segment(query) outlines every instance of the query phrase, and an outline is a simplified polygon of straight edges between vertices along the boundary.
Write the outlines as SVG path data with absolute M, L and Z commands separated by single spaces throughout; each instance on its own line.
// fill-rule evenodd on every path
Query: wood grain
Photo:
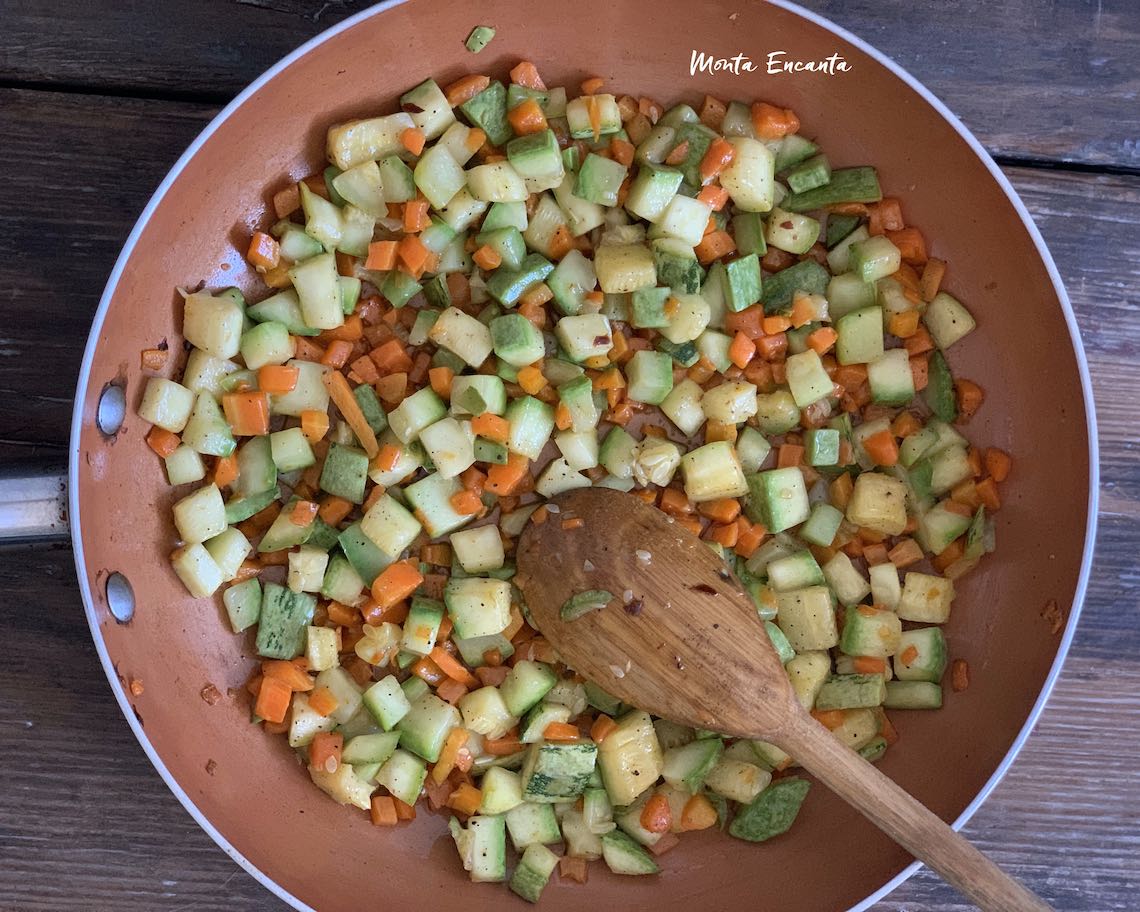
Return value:
M 1130 0 L 1057 0 L 1008 0 L 1002 3 L 965 0 L 923 5 L 920 13 L 909 6 L 877 0 L 804 0 L 803 5 L 848 29 L 897 60 L 961 116 L 995 154 L 1140 169 L 1140 107 L 1135 102 L 1140 81 L 1135 62 L 1140 36 L 1140 6 Z M 148 0 L 57 0 L 48 6 L 36 0 L 6 0 L 0 5 L 6 25 L 0 37 L 0 84 L 20 82 L 79 90 L 225 102 L 285 54 L 319 32 L 371 4 L 365 0 L 207 0 L 165 4 L 161 16 L 152 15 Z M 739 47 L 719 49 L 731 53 L 743 51 L 762 61 L 769 49 L 761 37 L 741 34 Z M 686 58 L 691 49 L 680 44 L 677 52 Z

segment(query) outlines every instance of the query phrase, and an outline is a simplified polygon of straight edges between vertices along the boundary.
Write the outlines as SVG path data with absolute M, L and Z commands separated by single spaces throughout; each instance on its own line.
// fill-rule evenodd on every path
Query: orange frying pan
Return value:
M 875 164 L 888 195 L 896 195 L 950 267 L 948 286 L 977 316 L 981 328 L 953 350 L 952 364 L 983 385 L 988 397 L 970 432 L 1014 454 L 1016 463 L 997 522 L 998 551 L 964 581 L 948 633 L 954 655 L 970 661 L 972 684 L 937 713 L 896 713 L 902 742 L 883 762 L 883 770 L 942 817 L 963 824 L 1005 771 L 1043 706 L 1071 639 L 1091 560 L 1097 483 L 1095 430 L 1089 379 L 1072 312 L 1051 259 L 1017 196 L 975 139 L 920 85 L 858 39 L 791 5 L 734 0 L 577 0 L 572 4 L 525 4 L 512 0 L 409 0 L 362 12 L 299 49 L 244 91 L 194 142 L 150 201 L 118 260 L 96 315 L 80 377 L 72 434 L 70 505 L 75 556 L 91 629 L 113 690 L 146 753 L 185 807 L 231 856 L 293 907 L 331 912 L 408 908 L 456 911 L 524 904 L 501 888 L 471 886 L 458 862 L 442 816 L 426 813 L 399 830 L 379 829 L 318 793 L 282 741 L 267 737 L 250 720 L 240 691 L 253 661 L 251 642 L 228 632 L 218 602 L 189 598 L 167 563 L 175 542 L 169 511 L 174 495 L 143 439 L 148 427 L 134 415 L 145 382 L 138 353 L 163 341 L 182 353 L 177 285 L 226 286 L 250 281 L 241 253 L 253 227 L 265 225 L 271 192 L 322 164 L 325 129 L 335 121 L 391 109 L 401 91 L 431 75 L 444 83 L 472 70 L 500 75 L 521 58 L 534 59 L 549 83 L 575 85 L 592 74 L 634 94 L 699 102 L 703 95 L 766 99 L 795 109 L 839 165 Z M 827 910 L 864 908 L 915 869 L 909 857 L 839 800 L 820 788 L 788 835 L 758 848 L 711 832 L 693 835 L 667 857 L 660 878 L 617 878 L 594 866 L 588 886 L 554 882 L 541 899 L 550 912 L 600 905 L 609 908 Z M 768 74 L 768 53 L 783 50 L 780 61 L 845 60 L 847 71 Z M 757 69 L 690 73 L 694 50 L 722 59 L 746 54 Z M 497 38 L 477 57 L 464 50 L 465 37 L 478 23 L 497 26 Z M 1067 622 L 1058 633 L 1039 613 L 1053 599 Z M 123 689 L 130 677 L 146 682 L 139 697 Z

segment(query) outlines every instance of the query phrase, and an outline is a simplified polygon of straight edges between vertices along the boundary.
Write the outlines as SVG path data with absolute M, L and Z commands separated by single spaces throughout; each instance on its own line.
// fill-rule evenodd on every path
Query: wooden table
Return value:
M 1133 0 L 955 0 L 929 5 L 887 0 L 808 0 L 807 4 L 886 50 L 960 114 L 1002 164 L 1046 236 L 1070 291 L 1092 369 L 1100 420 L 1102 503 L 1096 564 L 1074 649 L 1047 711 L 1008 776 L 967 828 L 969 837 L 1060 909 L 1099 911 L 1137 909 L 1140 874 L 1140 624 L 1137 554 L 1140 543 L 1140 241 L 1140 5 Z M 367 5 L 346 0 L 200 0 L 156 3 L 145 0 L 0 0 L 0 380 L 0 464 L 64 462 L 75 381 L 89 324 L 110 267 L 145 201 L 188 142 L 235 92 L 301 41 Z M 217 848 L 168 793 L 119 715 L 89 639 L 67 545 L 0 549 L 0 770 L 0 910 L 182 910 L 244 912 L 285 908 Z M 923 871 L 876 908 L 958 910 L 965 904 L 935 877 Z

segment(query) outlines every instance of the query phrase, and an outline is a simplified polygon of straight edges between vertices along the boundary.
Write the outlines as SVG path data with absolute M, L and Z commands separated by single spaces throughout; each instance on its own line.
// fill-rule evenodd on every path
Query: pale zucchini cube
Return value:
M 489 205 L 487 201 L 477 200 L 465 186 L 454 196 L 445 209 L 441 211 L 440 215 L 444 222 L 457 232 L 465 231 L 476 223 L 487 209 Z
M 472 128 L 457 121 L 448 126 L 434 147 L 442 148 L 449 152 L 459 166 L 463 166 L 473 157 L 477 149 L 469 147 L 468 141 Z
M 306 630 L 306 642 L 305 655 L 311 671 L 321 672 L 339 665 L 339 658 L 340 638 L 335 628 L 308 626 Z
M 839 634 L 830 590 L 825 586 L 812 586 L 797 590 L 776 593 L 777 613 L 776 623 L 794 649 L 798 652 L 829 649 L 839 643 Z
M 595 268 L 601 289 L 604 293 L 611 294 L 629 293 L 644 287 L 655 286 L 657 281 L 655 261 L 651 249 L 638 243 L 600 246 L 595 253 Z
M 894 564 L 888 562 L 869 567 L 870 582 L 872 599 L 874 604 L 879 605 L 890 610 L 897 610 L 898 605 L 901 598 L 901 586 L 897 569 Z
M 329 160 L 342 170 L 347 170 L 366 161 L 376 161 L 388 155 L 401 152 L 403 148 L 400 137 L 404 130 L 415 127 L 415 123 L 410 115 L 402 112 L 374 118 L 350 121 L 330 127 L 327 136 L 327 152 Z
M 221 533 L 205 542 L 205 547 L 220 569 L 224 581 L 229 581 L 235 578 L 243 562 L 252 550 L 252 546 L 244 534 L 236 526 L 230 526 Z
M 613 803 L 618 806 L 630 805 L 644 792 L 652 787 L 661 774 L 664 764 L 663 753 L 651 717 L 643 711 L 635 710 L 624 715 L 598 748 L 597 764 L 607 791 Z
M 387 208 L 384 196 L 382 180 L 379 168 L 375 161 L 370 160 L 345 171 L 335 177 L 332 181 L 333 189 L 344 199 L 364 212 L 376 218 L 386 218 Z
M 164 460 L 169 484 L 175 486 L 200 481 L 205 478 L 206 468 L 200 454 L 185 444 L 181 444 L 168 456 Z
M 195 393 L 208 392 L 216 399 L 223 395 L 222 379 L 240 368 L 235 362 L 217 358 L 199 349 L 195 348 L 189 353 L 180 383 Z
M 505 558 L 502 537 L 494 523 L 451 533 L 450 542 L 456 558 L 466 573 L 479 573 L 502 568 Z
M 344 321 L 335 256 L 331 253 L 325 253 L 296 264 L 289 269 L 290 278 L 298 295 L 302 317 L 308 326 L 318 329 L 331 329 L 341 326 Z
M 315 362 L 296 360 L 288 361 L 287 366 L 298 368 L 299 373 L 297 383 L 293 390 L 282 394 L 275 394 L 270 397 L 271 411 L 274 415 L 299 416 L 305 410 L 327 411 L 329 404 L 329 394 L 322 377 L 332 368 Z
M 535 483 L 535 491 L 543 497 L 551 498 L 564 491 L 591 486 L 590 480 L 578 471 L 570 467 L 566 460 L 560 457 L 551 461 L 543 471 Z
M 361 689 L 345 669 L 337 666 L 318 673 L 314 683 L 315 690 L 326 687 L 337 701 L 337 707 L 329 715 L 339 724 L 344 725 L 361 709 L 363 702 Z M 365 624 L 364 631 L 368 630 L 369 626 Z
M 183 542 L 190 544 L 205 542 L 226 530 L 225 505 L 217 485 L 211 484 L 202 487 L 178 501 L 173 505 L 173 516 L 176 527 Z
M 714 441 L 689 452 L 682 457 L 681 464 L 686 495 L 695 503 L 725 498 L 738 497 L 748 493 L 748 486 L 737 454 L 731 443 L 724 441 Z
M 705 298 L 697 294 L 676 294 L 677 307 L 667 326 L 660 328 L 659 332 L 672 343 L 679 344 L 695 340 L 704 332 L 711 320 L 711 308 Z
M 687 378 L 674 386 L 660 406 L 662 412 L 687 436 L 695 434 L 707 419 L 702 406 L 704 390 L 691 379 Z
M 831 674 L 832 665 L 829 653 L 822 651 L 809 651 L 797 655 L 785 664 L 785 670 L 797 699 L 806 711 L 811 711 L 820 690 Z
M 558 321 L 555 327 L 555 335 L 559 343 L 572 360 L 579 362 L 598 356 L 606 355 L 613 348 L 613 341 L 611 325 L 608 319 L 599 313 L 565 316 Z
M 388 415 L 390 429 L 403 444 L 410 444 L 418 438 L 422 431 L 447 415 L 447 406 L 430 387 L 424 387 L 406 398 Z
M 500 633 L 510 624 L 510 606 L 511 602 L 510 583 L 502 580 L 471 577 L 460 579 L 451 579 L 445 589 L 444 600 L 457 637 L 463 639 Z
M 375 783 L 365 782 L 357 775 L 353 766 L 347 763 L 340 763 L 332 773 L 312 766 L 308 767 L 311 778 L 315 785 L 339 803 L 343 805 L 350 805 L 367 811 L 371 806 L 371 796 L 377 787 Z
M 461 422 L 451 417 L 445 417 L 420 431 L 420 440 L 440 474 L 447 478 L 455 477 L 467 469 L 475 462 L 474 445 L 474 434 L 470 431 L 470 422 Z
M 493 351 L 493 342 L 490 330 L 487 326 L 475 318 L 454 307 L 450 307 L 442 312 L 428 334 L 431 341 L 455 354 L 471 367 L 479 367 Z
M 828 584 L 832 589 L 840 603 L 846 606 L 858 605 L 871 590 L 871 586 L 859 570 L 855 568 L 849 556 L 843 552 L 838 552 L 833 558 L 823 565 L 822 570 Z M 886 564 L 893 569 L 893 564 Z
M 333 731 L 337 725 L 336 720 L 329 716 L 321 715 L 311 707 L 306 693 L 296 693 L 293 697 L 289 718 L 288 740 L 290 747 L 295 749 L 307 746 L 318 733 L 325 733 Z
M 666 235 L 678 238 L 690 246 L 695 246 L 700 243 L 712 212 L 711 206 L 699 200 L 677 194 L 669 204 L 657 224 L 660 230 Z
M 477 166 L 466 171 L 466 178 L 468 190 L 475 199 L 489 203 L 502 202 L 521 202 L 526 200 L 529 194 L 523 179 L 509 162 L 502 161 Z
M 848 521 L 858 526 L 867 528 L 880 533 L 893 536 L 901 534 L 905 529 L 907 522 L 906 504 L 907 484 L 900 480 L 876 472 L 863 472 L 856 480 L 846 511 Z
M 302 545 L 297 551 L 289 553 L 287 583 L 289 589 L 294 592 L 319 592 L 322 586 L 329 559 L 328 553 L 314 546 Z
M 976 322 L 967 309 L 958 301 L 946 292 L 939 292 L 927 306 L 922 319 L 939 349 L 945 350 L 970 333 L 976 328 Z
M 491 739 L 500 738 L 518 722 L 518 717 L 511 714 L 507 708 L 499 690 L 491 686 L 485 686 L 467 694 L 458 701 L 458 707 L 462 715 L 464 727 Z
M 580 96 L 567 102 L 565 112 L 571 136 L 576 139 L 594 139 L 594 128 L 587 96 Z M 597 109 L 599 121 L 599 135 L 602 136 L 619 131 L 622 124 L 621 113 L 613 94 L 597 94 L 592 97 Z
M 734 801 L 747 804 L 754 800 L 772 780 L 772 774 L 755 764 L 723 756 L 705 778 L 705 786 L 714 792 Z
M 238 356 L 245 317 L 243 308 L 228 296 L 215 297 L 207 292 L 200 292 L 187 296 L 183 308 L 183 335 L 193 346 L 219 359 L 225 360 Z
M 365 513 L 360 523 L 361 531 L 388 557 L 394 561 L 421 533 L 421 525 L 407 509 L 389 495 L 385 494 Z
M 577 432 L 567 430 L 558 432 L 555 436 L 555 441 L 568 467 L 576 472 L 592 468 L 598 465 L 599 445 L 596 430 Z
M 757 413 L 757 387 L 749 382 L 729 380 L 704 392 L 700 403 L 702 411 L 707 418 L 727 424 L 740 424 Z
M 775 158 L 773 152 L 760 141 L 745 137 L 733 137 L 728 140 L 734 147 L 735 155 L 732 162 L 720 175 L 721 186 L 727 191 L 738 209 L 750 212 L 766 212 L 772 209 L 775 199 Z
M 187 544 L 171 554 L 171 563 L 174 570 L 192 596 L 202 598 L 212 595 L 223 583 L 222 572 L 202 543 Z
M 181 432 L 189 419 L 195 400 L 194 392 L 178 383 L 164 378 L 150 377 L 137 413 L 145 420 L 172 433 Z
M 804 408 L 832 394 L 834 385 L 823 366 L 820 357 L 814 350 L 809 349 L 803 352 L 789 356 L 786 362 L 786 380 L 798 408 Z
M 897 610 L 898 616 L 903 620 L 934 624 L 942 624 L 949 620 L 954 593 L 954 586 L 952 580 L 918 572 L 907 572 Z

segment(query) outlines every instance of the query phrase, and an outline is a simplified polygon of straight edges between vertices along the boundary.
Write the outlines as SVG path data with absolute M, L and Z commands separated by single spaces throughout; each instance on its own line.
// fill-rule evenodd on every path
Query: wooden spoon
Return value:
M 535 622 L 566 663 L 625 702 L 663 718 L 735 736 L 773 742 L 920 860 L 936 871 L 983 910 L 1023 912 L 1050 908 L 871 764 L 840 743 L 802 708 L 752 602 L 721 560 L 704 543 L 660 511 L 630 495 L 608 489 L 586 487 L 553 498 L 560 511 L 541 524 L 529 523 L 519 542 L 517 582 Z M 588 590 L 608 590 L 616 600 L 573 621 L 561 620 L 561 607 L 570 597 Z

